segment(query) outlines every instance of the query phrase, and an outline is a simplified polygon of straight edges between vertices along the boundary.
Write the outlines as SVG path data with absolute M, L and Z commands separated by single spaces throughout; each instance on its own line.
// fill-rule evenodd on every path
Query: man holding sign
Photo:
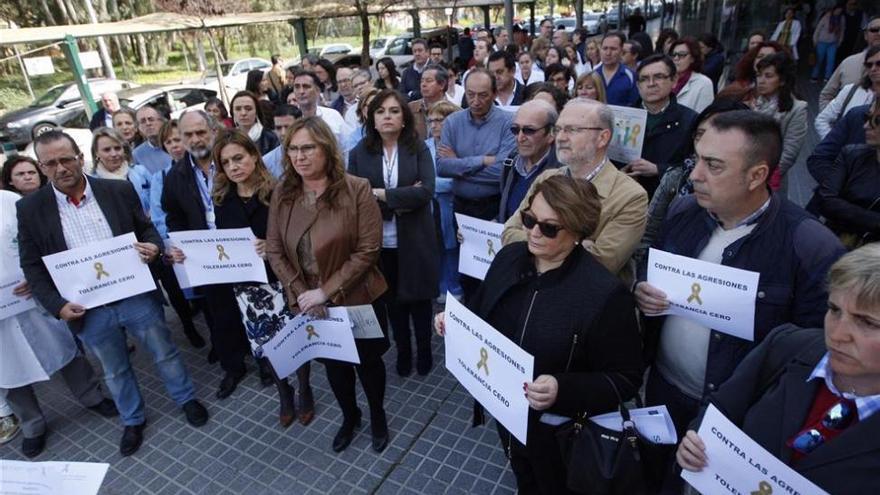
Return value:
M 766 183 L 778 163 L 781 146 L 779 126 L 773 119 L 751 111 L 732 111 L 715 116 L 696 146 L 697 162 L 691 176 L 696 194 L 678 200 L 672 204 L 653 248 L 677 255 L 759 273 L 754 316 L 754 342 L 727 334 L 687 316 L 659 316 L 669 310 L 667 295 L 674 287 L 656 287 L 646 281 L 647 266 L 643 264 L 635 293 L 640 309 L 648 317 L 649 348 L 656 348 L 656 356 L 646 389 L 648 405 L 666 405 L 678 431 L 682 432 L 697 412 L 701 399 L 726 380 L 752 347 L 778 325 L 789 322 L 804 326 L 815 326 L 821 323 L 827 298 L 823 279 L 829 267 L 844 251 L 836 237 L 809 214 L 780 196 L 771 195 Z M 702 306 L 719 304 L 707 299 L 702 288 L 692 287 L 696 280 L 688 280 L 686 290 L 693 306 L 701 297 Z M 722 275 L 706 273 L 713 280 L 726 280 Z M 687 269 L 672 265 L 673 270 Z
M 73 139 L 60 131 L 50 131 L 36 138 L 35 148 L 41 169 L 52 184 L 19 201 L 17 205 L 21 265 L 34 296 L 51 314 L 66 321 L 82 342 L 97 356 L 105 372 L 105 382 L 113 397 L 126 428 L 119 449 L 123 456 L 131 455 L 140 448 L 146 423 L 144 402 L 129 362 L 126 333 L 139 339 L 152 354 L 170 395 L 184 411 L 190 425 L 201 426 L 207 422 L 208 412 L 195 398 L 194 388 L 166 325 L 159 294 L 155 291 L 107 303 L 90 309 L 62 297 L 42 257 L 72 249 L 84 247 L 126 234 L 134 234 L 138 241 L 133 244 L 142 263 L 150 263 L 159 255 L 161 239 L 153 226 L 145 216 L 137 194 L 129 182 L 86 178 L 82 171 L 83 157 Z M 91 276 L 114 271 L 96 261 Z

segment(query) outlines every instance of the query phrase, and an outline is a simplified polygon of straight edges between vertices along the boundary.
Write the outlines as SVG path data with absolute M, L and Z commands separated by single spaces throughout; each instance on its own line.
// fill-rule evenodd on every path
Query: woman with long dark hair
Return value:
M 321 104 L 329 107 L 335 99 L 339 96 L 338 91 L 338 87 L 336 79 L 336 68 L 334 64 L 325 58 L 321 58 L 313 68 L 312 66 L 312 71 L 317 75 L 324 88 L 321 94 Z
M 434 165 L 428 148 L 418 137 L 414 123 L 414 118 L 406 100 L 398 91 L 385 89 L 370 102 L 365 128 L 366 136 L 349 154 L 349 173 L 368 179 L 382 213 L 383 223 L 383 238 L 380 265 L 389 287 L 386 301 L 397 348 L 397 371 L 400 376 L 408 376 L 412 369 L 412 358 L 410 320 L 416 337 L 417 357 L 417 372 L 425 376 L 432 368 L 431 337 L 432 300 L 437 296 L 439 275 L 437 261 L 439 257 L 438 246 L 431 209 L 435 180 Z
M 213 97 L 205 101 L 204 110 L 215 118 L 219 122 L 223 124 L 227 128 L 233 128 L 236 126 L 231 118 L 230 119 L 229 113 L 225 105 L 221 99 Z
M 378 89 L 398 89 L 400 81 L 400 77 L 397 71 L 394 61 L 389 57 L 383 57 L 376 63 L 376 69 L 379 76 L 375 83 L 375 87 Z
M 47 183 L 47 177 L 40 171 L 36 160 L 24 155 L 16 155 L 7 159 L 1 169 L 0 182 L 5 190 L 11 191 L 23 196 L 27 195 L 37 190 Z
M 255 94 L 249 91 L 239 91 L 232 99 L 230 105 L 232 109 L 236 127 L 244 131 L 260 150 L 261 154 L 265 154 L 279 146 L 280 141 L 265 118 L 259 99 Z

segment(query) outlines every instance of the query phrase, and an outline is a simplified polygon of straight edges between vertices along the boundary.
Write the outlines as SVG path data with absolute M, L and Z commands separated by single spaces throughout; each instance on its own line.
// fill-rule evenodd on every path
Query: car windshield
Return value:
M 224 75 L 228 75 L 230 71 L 234 64 L 234 62 L 221 62 L 220 65 Z M 206 70 L 205 75 L 206 78 L 217 78 L 217 73 L 215 67 L 211 66 Z
M 561 19 L 556 22 L 556 25 L 559 26 L 561 25 L 567 27 L 572 27 L 576 24 L 574 19 Z
M 376 49 L 380 49 L 384 47 L 387 41 L 387 39 L 378 39 L 373 41 L 371 46 Z
M 599 20 L 601 16 L 601 14 L 588 14 L 583 18 L 586 20 Z
M 29 105 L 32 107 L 40 107 L 47 106 L 51 104 L 67 89 L 68 85 L 61 85 L 49 89 L 47 92 L 35 100 Z

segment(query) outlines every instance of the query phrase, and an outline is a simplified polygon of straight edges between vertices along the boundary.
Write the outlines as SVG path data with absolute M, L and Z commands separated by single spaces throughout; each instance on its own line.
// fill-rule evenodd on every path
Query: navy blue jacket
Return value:
M 628 106 L 633 106 L 639 98 L 639 94 L 636 82 L 636 77 L 632 70 L 628 68 L 621 63 L 610 81 L 606 81 L 603 70 L 601 70 L 602 65 L 597 66 L 595 70 L 601 77 L 605 86 L 606 94 L 606 100 L 609 105 Z
M 807 160 L 807 166 L 808 170 L 817 183 L 822 183 L 828 172 L 833 168 L 835 161 L 845 145 L 865 144 L 864 117 L 870 108 L 870 104 L 852 108 L 844 117 L 836 122 L 832 129 L 826 136 L 815 148 Z
M 827 306 L 827 292 L 825 286 L 825 278 L 830 267 L 845 251 L 836 236 L 806 211 L 778 195 L 773 193 L 767 210 L 758 218 L 756 226 L 752 232 L 725 248 L 721 264 L 760 273 L 756 304 L 754 343 L 712 330 L 710 340 L 704 387 L 704 397 L 730 377 L 739 362 L 777 326 L 788 323 L 804 327 L 822 327 Z M 718 223 L 691 195 L 674 200 L 653 248 L 695 259 L 705 247 Z M 646 317 L 649 350 L 655 349 L 665 317 Z M 639 267 L 639 281 L 646 281 L 647 261 Z
M 409 101 L 413 101 L 421 99 L 420 87 L 421 77 L 421 73 L 416 70 L 413 65 L 405 69 L 401 77 L 398 89 L 403 95 L 407 97 Z

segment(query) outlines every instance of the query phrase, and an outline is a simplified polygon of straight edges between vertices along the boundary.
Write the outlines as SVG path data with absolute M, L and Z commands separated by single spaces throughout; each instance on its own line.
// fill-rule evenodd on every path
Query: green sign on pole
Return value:
M 97 110 L 97 106 L 95 100 L 87 83 L 87 79 L 83 68 L 80 61 L 78 48 L 75 38 L 68 34 L 61 45 L 62 50 L 72 71 L 73 77 L 78 89 L 89 119 Z

